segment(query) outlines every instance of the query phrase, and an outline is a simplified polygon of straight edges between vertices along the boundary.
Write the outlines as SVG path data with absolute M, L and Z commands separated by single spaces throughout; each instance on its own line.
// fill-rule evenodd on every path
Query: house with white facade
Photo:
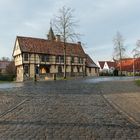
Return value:
M 98 63 L 97 64 L 100 69 L 100 71 L 99 69 L 100 73 L 106 73 L 113 74 L 113 72 L 115 69 L 115 67 L 116 63 L 112 61 L 98 61 Z

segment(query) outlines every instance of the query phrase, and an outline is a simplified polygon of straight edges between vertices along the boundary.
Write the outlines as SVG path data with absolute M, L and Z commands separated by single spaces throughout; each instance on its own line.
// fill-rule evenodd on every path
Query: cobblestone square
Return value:
M 133 81 L 108 81 L 93 83 L 95 82 L 90 82 L 90 79 L 77 79 L 79 80 L 58 81 L 54 81 L 31 83 L 25 83 L 20 87 L 11 88 L 7 89 L 0 89 L 0 140 L 68 140 L 140 140 L 140 112 L 139 114 L 140 106 L 140 88 L 135 85 Z

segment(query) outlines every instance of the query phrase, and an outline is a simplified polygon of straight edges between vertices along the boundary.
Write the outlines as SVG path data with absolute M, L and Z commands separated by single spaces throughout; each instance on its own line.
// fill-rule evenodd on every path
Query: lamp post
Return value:
M 133 77 L 135 81 L 135 55 L 133 55 Z
M 39 67 L 40 65 L 39 64 L 37 65 L 38 69 L 38 75 L 40 72 L 39 71 Z
M 37 79 L 37 73 L 39 76 L 39 66 L 41 65 L 37 64 L 35 67 L 35 73 L 34 80 L 36 83 Z
M 139 51 L 136 49 L 135 49 L 132 51 L 133 55 L 133 76 L 135 81 L 135 70 L 136 72 L 135 63 L 135 57 L 136 59 L 139 55 Z
M 40 65 L 38 63 L 37 68 L 38 72 L 37 70 L 38 74 L 37 72 L 39 78 L 40 73 L 40 68 L 39 70 Z

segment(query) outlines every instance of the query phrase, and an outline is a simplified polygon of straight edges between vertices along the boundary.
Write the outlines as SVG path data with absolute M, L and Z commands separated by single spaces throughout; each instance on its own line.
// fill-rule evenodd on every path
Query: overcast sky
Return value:
M 79 28 L 75 30 L 82 34 L 83 34 L 80 41 L 85 44 L 84 49 L 93 59 L 96 63 L 99 60 L 111 60 L 112 56 L 113 48 L 113 38 L 118 30 L 123 36 L 125 40 L 125 45 L 127 48 L 127 55 L 130 56 L 133 48 L 134 48 L 137 40 L 140 39 L 140 0 L 82 0 L 84 1 L 78 0 L 19 0 L 0 0 L 0 57 L 6 56 L 11 58 L 14 45 L 15 41 L 17 35 L 22 36 L 30 36 L 40 38 L 46 38 L 46 34 L 47 34 L 50 27 L 50 21 L 57 13 L 58 9 L 62 8 L 64 5 L 71 8 L 75 9 L 73 14 L 78 21 L 79 19 Z

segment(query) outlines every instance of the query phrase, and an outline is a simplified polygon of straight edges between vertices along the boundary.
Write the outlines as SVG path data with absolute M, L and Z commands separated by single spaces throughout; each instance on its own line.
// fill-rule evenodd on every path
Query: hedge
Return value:
M 135 80 L 136 85 L 140 86 L 140 78 L 139 80 Z
M 14 81 L 15 77 L 15 75 L 0 75 L 0 81 Z

